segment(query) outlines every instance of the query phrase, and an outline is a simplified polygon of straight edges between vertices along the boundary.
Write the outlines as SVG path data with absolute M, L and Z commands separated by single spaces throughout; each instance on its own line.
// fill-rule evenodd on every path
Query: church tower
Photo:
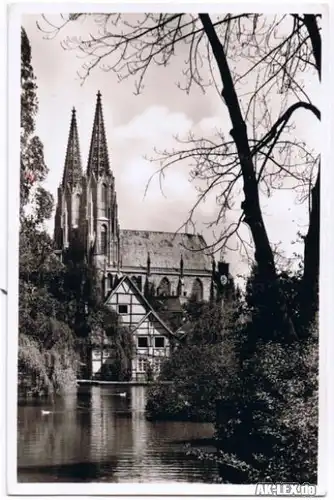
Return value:
M 108 150 L 102 109 L 101 94 L 98 92 L 91 140 L 85 182 L 85 194 L 84 205 L 87 211 L 86 219 L 87 221 L 86 246 L 92 260 L 96 267 L 100 269 L 114 268 L 118 269 L 120 262 L 120 230 L 118 220 L 118 210 L 115 186 L 115 180 L 110 168 Z
M 62 181 L 58 189 L 58 197 L 55 220 L 55 242 L 57 250 L 64 251 L 70 247 L 78 238 L 83 242 L 84 229 L 82 222 L 82 217 L 84 208 L 82 204 L 83 182 L 79 139 L 77 125 L 76 112 L 73 107 L 63 174 Z
M 55 240 L 56 248 L 62 255 L 67 250 L 79 245 L 87 259 L 100 270 L 113 269 L 118 270 L 120 263 L 120 230 L 118 220 L 118 209 L 115 188 L 115 180 L 110 168 L 100 92 L 98 92 L 86 174 L 83 176 L 75 108 L 73 108 L 62 182 L 58 189 L 58 199 L 55 220 Z

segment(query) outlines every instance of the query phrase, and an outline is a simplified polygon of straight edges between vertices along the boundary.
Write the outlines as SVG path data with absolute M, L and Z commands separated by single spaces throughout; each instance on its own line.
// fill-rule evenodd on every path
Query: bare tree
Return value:
M 188 13 L 123 15 L 111 13 L 98 15 L 71 14 L 58 25 L 51 24 L 45 17 L 42 29 L 47 37 L 53 37 L 71 22 L 93 16 L 97 30 L 96 34 L 90 33 L 84 40 L 68 36 L 63 42 L 64 48 L 78 51 L 85 59 L 80 76 L 85 80 L 94 68 L 99 67 L 106 71 L 114 70 L 120 80 L 134 76 L 136 93 L 143 89 L 145 77 L 152 64 L 167 66 L 180 48 L 187 51 L 188 57 L 183 71 L 185 83 L 178 86 L 188 92 L 194 84 L 204 89 L 215 85 L 227 108 L 232 126 L 230 133 L 232 141 L 221 135 L 216 142 L 203 138 L 190 137 L 187 145 L 178 151 L 164 152 L 160 155 L 161 171 L 178 161 L 190 158 L 195 162 L 192 175 L 207 182 L 199 197 L 198 204 L 211 190 L 219 188 L 218 204 L 220 208 L 216 222 L 220 222 L 231 208 L 237 190 L 242 186 L 244 199 L 241 205 L 241 216 L 222 233 L 219 241 L 226 244 L 230 236 L 237 233 L 241 224 L 245 223 L 250 229 L 255 250 L 255 258 L 261 279 L 271 287 L 280 305 L 280 313 L 291 334 L 296 334 L 289 319 L 284 298 L 280 297 L 273 249 L 267 234 L 260 203 L 261 190 L 282 189 L 286 183 L 291 188 L 300 188 L 303 197 L 310 198 L 310 220 L 305 242 L 304 263 L 305 311 L 309 311 L 312 303 L 312 314 L 306 314 L 308 322 L 313 320 L 317 305 L 319 253 L 320 160 L 306 149 L 306 145 L 292 135 L 296 111 L 312 113 L 316 120 L 320 120 L 320 111 L 312 102 L 303 87 L 303 72 L 307 69 L 321 74 L 321 43 L 319 15 L 287 15 L 270 17 L 256 14 L 223 15 L 193 14 Z M 273 106 L 270 97 L 279 94 L 279 105 Z

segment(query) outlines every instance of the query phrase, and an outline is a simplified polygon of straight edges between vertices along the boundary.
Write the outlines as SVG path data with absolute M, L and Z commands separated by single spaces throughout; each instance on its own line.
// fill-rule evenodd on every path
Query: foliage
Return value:
M 53 394 L 54 392 L 63 393 L 70 391 L 76 387 L 76 368 L 72 350 L 66 346 L 54 344 L 52 348 L 47 349 L 35 339 L 24 334 L 20 333 L 19 340 L 18 365 L 19 369 L 19 390 L 36 396 Z
M 219 345 L 194 346 L 180 347 L 164 365 L 159 379 L 171 381 L 173 385 L 166 385 L 158 384 L 149 391 L 147 406 L 147 418 L 162 419 L 214 421 L 215 415 L 215 403 L 217 398 L 223 397 L 230 381 L 233 377 L 235 372 L 235 366 L 233 360 L 233 354 L 223 342 Z
M 268 289 L 259 287 L 255 271 L 247 286 L 246 305 L 248 317 L 235 344 L 238 370 L 234 381 L 218 405 L 216 426 L 219 451 L 217 462 L 221 464 L 221 478 L 229 477 L 238 482 L 284 481 L 289 482 L 316 482 L 317 456 L 317 423 L 318 359 L 317 329 L 315 325 L 305 338 L 292 340 L 279 334 L 279 324 L 271 318 L 268 312 L 273 310 L 268 301 Z M 283 275 L 282 280 L 287 298 L 298 324 L 298 307 L 297 292 L 301 278 Z
M 36 189 L 36 185 L 39 185 L 36 200 L 38 204 L 42 204 L 37 211 L 39 213 L 45 209 L 47 204 L 49 210 L 52 197 L 39 184 L 44 180 L 48 172 L 44 159 L 43 145 L 38 137 L 34 135 L 35 127 L 35 117 L 38 110 L 37 87 L 36 80 L 31 63 L 31 46 L 25 30 L 21 27 L 21 154 L 20 183 L 21 215 L 24 208 L 30 200 L 31 193 Z M 46 204 L 46 198 L 50 200 Z
M 180 344 L 172 353 L 170 358 L 162 366 L 159 381 L 170 381 L 171 385 L 156 384 L 149 392 L 147 406 L 147 417 L 153 419 L 185 419 L 207 421 L 213 421 L 215 417 L 216 398 L 222 398 L 234 378 L 236 371 L 236 362 L 234 354 L 233 339 L 230 335 L 231 329 L 232 314 L 221 315 L 221 304 L 192 303 L 189 305 L 188 315 L 189 327 L 185 343 Z
M 251 362 L 254 372 L 254 381 L 258 389 L 251 394 L 245 386 L 242 398 L 238 390 L 233 394 L 237 397 L 222 404 L 217 423 L 217 438 L 218 452 L 215 456 L 196 451 L 198 458 L 212 460 L 220 466 L 220 480 L 241 483 L 273 482 L 306 483 L 316 484 L 317 478 L 317 441 L 318 419 L 317 411 L 318 379 L 318 347 L 315 339 L 302 343 L 295 343 L 288 348 L 280 343 L 269 343 L 260 347 Z
M 20 245 L 21 256 L 20 265 L 19 292 L 19 333 L 20 357 L 24 367 L 22 369 L 25 376 L 31 376 L 32 390 L 38 392 L 44 391 L 48 393 L 53 391 L 62 392 L 67 388 L 70 390 L 76 377 L 76 365 L 77 357 L 75 353 L 73 332 L 68 326 L 64 312 L 65 307 L 50 291 L 50 285 L 57 270 L 58 264 L 54 259 L 52 246 L 47 247 L 48 236 L 36 230 L 34 234 L 30 231 L 30 239 L 26 241 L 26 246 Z
M 133 342 L 132 335 L 129 329 L 123 326 L 118 315 L 107 307 L 107 306 L 100 306 L 98 317 L 90 336 L 90 347 L 107 348 L 110 353 L 110 356 L 107 363 L 102 366 L 100 377 L 102 380 L 125 381 L 130 380 L 132 375 L 131 366 L 131 362 L 133 355 Z
M 75 351 L 75 337 L 67 321 L 66 306 L 54 292 L 54 285 L 62 271 L 63 267 L 54 254 L 52 239 L 43 228 L 43 223 L 51 216 L 53 205 L 53 197 L 41 184 L 49 171 L 44 161 L 43 146 L 39 138 L 33 135 L 35 128 L 35 117 L 38 109 L 37 86 L 31 62 L 31 48 L 26 32 L 22 28 L 21 33 L 21 177 L 20 181 L 21 203 L 21 212 L 19 246 L 19 387 L 35 394 L 70 391 L 76 380 L 77 357 Z
M 219 344 L 227 338 L 232 339 L 239 327 L 239 324 L 242 318 L 240 314 L 240 310 L 241 302 L 233 300 L 225 301 L 223 307 L 221 302 L 211 303 L 203 301 L 201 302 L 191 298 L 185 306 L 185 310 L 184 323 L 190 325 L 184 342 L 190 345 L 210 345 Z

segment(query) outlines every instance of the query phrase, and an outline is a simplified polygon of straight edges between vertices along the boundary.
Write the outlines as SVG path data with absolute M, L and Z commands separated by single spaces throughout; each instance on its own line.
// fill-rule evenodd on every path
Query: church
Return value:
M 146 296 L 159 298 L 167 304 L 182 304 L 190 298 L 207 301 L 215 299 L 230 280 L 227 263 L 217 262 L 205 252 L 207 245 L 201 234 L 177 233 L 139 229 L 124 229 L 120 227 L 115 179 L 110 164 L 104 120 L 101 94 L 98 91 L 87 166 L 85 172 L 82 167 L 78 129 L 75 108 L 72 113 L 63 174 L 59 187 L 55 218 L 54 239 L 57 253 L 61 255 L 78 242 L 86 255 L 98 271 L 101 278 L 101 285 L 105 299 L 112 293 L 122 277 L 127 276 L 135 286 L 143 301 Z

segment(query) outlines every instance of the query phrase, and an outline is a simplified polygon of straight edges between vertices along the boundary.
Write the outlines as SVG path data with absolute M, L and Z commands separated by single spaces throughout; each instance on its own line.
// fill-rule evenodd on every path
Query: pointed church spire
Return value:
M 81 181 L 82 175 L 81 157 L 80 152 L 78 132 L 77 126 L 76 115 L 76 111 L 73 107 L 67 148 L 65 161 L 63 177 L 62 184 L 64 188 L 67 184 L 72 187 Z
M 88 161 L 87 172 L 89 176 L 92 172 L 97 177 L 105 173 L 110 173 L 108 151 L 103 118 L 101 98 L 101 94 L 98 90 L 93 128 Z

